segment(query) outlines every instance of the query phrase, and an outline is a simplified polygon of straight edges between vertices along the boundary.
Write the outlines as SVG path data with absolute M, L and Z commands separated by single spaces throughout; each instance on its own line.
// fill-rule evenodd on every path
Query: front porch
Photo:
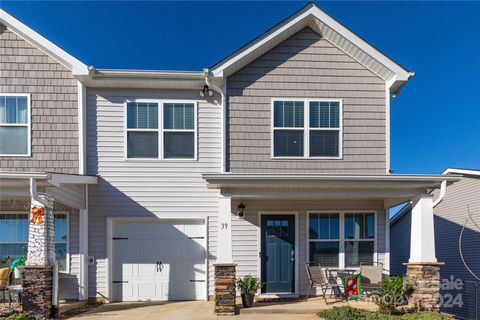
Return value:
M 27 265 L 11 270 L 3 288 L 10 292 L 21 292 L 23 310 L 33 308 L 33 313 L 41 313 L 53 306 L 58 310 L 58 299 L 65 299 L 86 301 L 88 294 L 88 267 L 87 263 L 88 249 L 88 184 L 97 184 L 97 177 L 48 173 L 0 172 L 0 256 L 1 268 L 9 268 L 13 259 L 23 258 Z M 19 278 L 12 275 L 21 273 Z
M 384 275 L 390 275 L 390 263 L 389 208 L 407 201 L 412 201 L 414 209 L 412 235 L 412 250 L 409 261 L 412 270 L 419 265 L 436 263 L 433 226 L 433 208 L 435 204 L 429 190 L 440 188 L 445 191 L 447 184 L 455 182 L 458 178 L 433 175 L 297 175 L 289 174 L 277 175 L 224 174 L 204 176 L 211 188 L 221 190 L 220 201 L 217 262 L 234 264 L 237 278 L 250 274 L 261 279 L 266 285 L 258 292 L 259 298 L 288 297 L 299 297 L 307 295 L 315 295 L 318 291 L 310 292 L 305 264 L 316 263 L 325 268 L 352 269 L 358 270 L 361 265 L 371 265 L 382 266 Z

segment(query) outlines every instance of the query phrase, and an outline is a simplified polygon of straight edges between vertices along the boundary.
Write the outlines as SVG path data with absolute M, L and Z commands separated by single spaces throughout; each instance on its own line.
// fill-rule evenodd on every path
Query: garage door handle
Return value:
M 205 282 L 205 280 L 188 280 L 191 282 Z
M 156 267 L 158 273 L 159 272 L 163 272 L 161 271 L 165 268 L 164 267 L 161 261 L 157 261 L 157 269 Z
M 119 283 L 128 283 L 128 281 L 113 281 L 114 284 Z

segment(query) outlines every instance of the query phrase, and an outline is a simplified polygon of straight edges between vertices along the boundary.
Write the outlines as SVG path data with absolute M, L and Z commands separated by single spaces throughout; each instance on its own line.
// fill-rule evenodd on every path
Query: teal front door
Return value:
M 262 289 L 262 293 L 293 293 L 295 290 L 295 276 L 295 222 L 294 215 L 262 215 L 261 224 L 261 274 L 262 280 L 265 284 Z

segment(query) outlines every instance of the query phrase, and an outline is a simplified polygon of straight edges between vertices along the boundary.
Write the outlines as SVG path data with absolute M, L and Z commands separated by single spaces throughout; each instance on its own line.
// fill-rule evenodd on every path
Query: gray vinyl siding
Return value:
M 357 210 L 366 211 L 371 210 L 377 212 L 377 222 L 376 226 L 377 236 L 377 244 L 378 262 L 385 263 L 385 214 L 382 201 L 366 200 L 346 201 L 324 200 L 326 201 L 312 200 L 242 200 L 246 207 L 246 214 L 243 220 L 232 214 L 232 241 L 233 259 L 237 266 L 237 277 L 244 276 L 250 274 L 260 278 L 259 255 L 259 251 L 260 247 L 259 242 L 260 231 L 259 222 L 259 212 L 266 212 L 274 214 L 277 212 L 298 212 L 298 251 L 296 255 L 298 260 L 299 274 L 299 294 L 304 295 L 308 289 L 308 278 L 306 273 L 305 264 L 308 260 L 307 243 L 307 211 L 323 210 L 342 211 L 353 211 Z M 232 201 L 232 213 L 238 205 L 238 201 Z
M 448 278 L 452 275 L 463 280 L 475 280 L 466 269 L 461 259 L 459 249 L 459 236 L 468 214 L 467 207 L 478 225 L 478 214 L 480 210 L 480 177 L 464 176 L 460 181 L 448 186 L 445 199 L 434 209 L 435 243 L 437 260 L 446 264 L 440 268 L 441 278 Z M 405 270 L 401 264 L 408 261 L 409 257 L 410 240 L 411 210 L 391 226 L 391 235 L 392 269 L 404 272 Z M 478 276 L 480 273 L 480 257 L 478 253 L 480 249 L 480 230 L 470 221 L 465 228 L 463 239 L 463 255 L 469 266 Z M 432 193 L 437 198 L 440 190 L 436 190 Z
M 230 171 L 235 173 L 286 172 L 308 173 L 313 172 L 334 172 L 368 174 L 373 173 L 386 173 L 386 94 L 384 81 L 331 43 L 309 29 L 304 29 L 233 75 L 227 78 L 228 110 L 228 163 Z M 271 160 L 271 98 L 334 98 L 343 100 L 343 159 L 335 160 Z
M 100 176 L 98 185 L 89 188 L 89 255 L 95 256 L 95 264 L 89 267 L 89 297 L 107 295 L 107 271 L 106 225 L 107 217 L 154 217 L 203 218 L 218 215 L 218 190 L 208 190 L 201 174 L 208 173 L 217 173 L 221 171 L 221 114 L 219 105 L 200 100 L 198 107 L 198 160 L 143 160 L 125 159 L 124 140 L 124 102 L 129 99 L 199 99 L 198 91 L 181 91 L 102 89 L 87 89 L 87 123 L 88 127 L 87 174 Z M 209 219 L 209 232 L 214 238 L 206 240 L 210 250 L 210 259 L 211 265 L 216 259 L 216 216 Z
M 445 199 L 434 209 L 435 217 L 435 241 L 438 261 L 445 262 L 444 266 L 440 268 L 442 278 L 447 278 L 453 275 L 457 278 L 474 281 L 475 279 L 467 270 L 461 260 L 458 245 L 459 236 L 468 214 L 468 207 L 476 224 L 480 225 L 479 215 L 480 211 L 480 177 L 468 176 L 464 176 L 460 181 L 448 187 Z M 480 230 L 470 220 L 464 232 L 462 249 L 464 257 L 470 269 L 480 276 L 480 256 L 478 253 L 480 250 Z M 438 197 L 438 191 L 434 191 L 435 197 Z
M 410 257 L 410 245 L 411 223 L 411 211 L 409 210 L 397 221 L 391 225 L 390 234 L 390 249 L 391 253 L 390 260 L 390 270 L 392 275 L 406 275 L 406 268 L 402 263 L 407 263 Z
M 77 81 L 69 70 L 9 30 L 3 28 L 0 24 L 0 93 L 24 93 L 31 94 L 31 146 L 31 157 L 0 157 L 0 169 L 7 171 L 42 171 L 78 174 L 79 170 L 78 150 L 77 87 Z

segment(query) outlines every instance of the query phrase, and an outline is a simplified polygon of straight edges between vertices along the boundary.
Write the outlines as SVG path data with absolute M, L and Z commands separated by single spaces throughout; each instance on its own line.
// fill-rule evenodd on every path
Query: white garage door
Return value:
M 205 260 L 206 256 L 205 243 L 205 227 L 203 221 L 182 220 L 168 221 L 155 220 L 146 222 L 114 222 L 113 227 L 113 266 L 112 270 L 113 286 L 113 301 L 141 301 L 164 300 L 202 300 L 206 298 L 206 288 L 205 277 L 206 271 Z

